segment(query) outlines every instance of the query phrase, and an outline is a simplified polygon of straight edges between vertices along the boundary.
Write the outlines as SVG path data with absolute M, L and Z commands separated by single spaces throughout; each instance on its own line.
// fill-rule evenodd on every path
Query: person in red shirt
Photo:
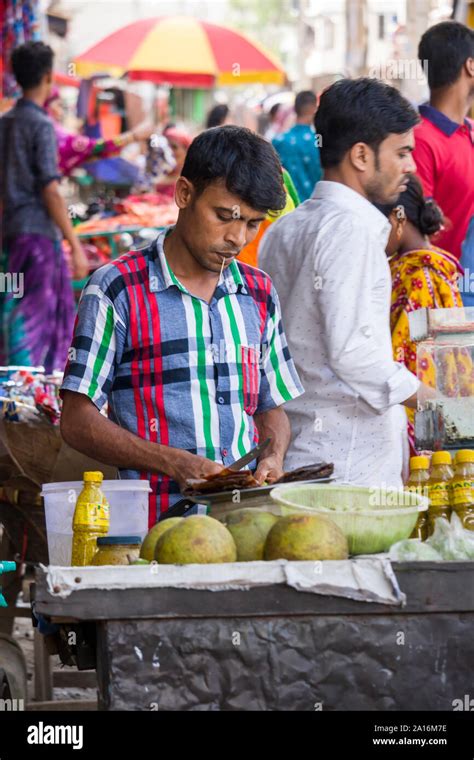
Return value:
M 435 238 L 436 245 L 451 252 L 459 259 L 461 255 L 461 246 L 466 236 L 469 223 L 474 214 L 474 123 L 465 117 L 474 100 L 474 31 L 456 21 L 445 21 L 430 27 L 421 38 L 418 50 L 418 57 L 427 74 L 431 100 L 418 108 L 423 121 L 415 128 L 415 148 L 413 156 L 417 167 L 417 173 L 422 182 L 425 196 L 433 197 L 442 209 L 446 218 L 445 229 Z

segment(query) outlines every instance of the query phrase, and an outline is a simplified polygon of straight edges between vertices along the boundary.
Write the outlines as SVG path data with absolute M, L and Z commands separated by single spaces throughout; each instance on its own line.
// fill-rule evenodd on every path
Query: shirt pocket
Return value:
M 247 414 L 251 416 L 255 413 L 258 405 L 259 391 L 260 370 L 259 365 L 259 352 L 254 348 L 245 346 L 241 346 L 241 356 L 243 387 L 243 399 L 244 409 Z

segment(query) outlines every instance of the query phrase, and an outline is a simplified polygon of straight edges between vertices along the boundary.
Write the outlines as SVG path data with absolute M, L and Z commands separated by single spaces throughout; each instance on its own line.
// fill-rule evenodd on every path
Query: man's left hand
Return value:
M 270 455 L 259 460 L 256 472 L 253 475 L 260 485 L 264 482 L 273 483 L 280 478 L 284 474 L 283 467 L 283 462 L 282 458 L 275 455 Z

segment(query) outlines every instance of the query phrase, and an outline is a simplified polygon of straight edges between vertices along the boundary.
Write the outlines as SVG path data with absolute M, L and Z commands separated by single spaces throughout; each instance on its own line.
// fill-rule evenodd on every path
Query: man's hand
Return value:
M 87 256 L 82 246 L 77 238 L 73 241 L 71 241 L 71 251 L 72 277 L 75 279 L 80 280 L 84 278 L 89 274 L 90 266 Z
M 427 400 L 434 399 L 439 397 L 439 393 L 433 388 L 421 382 L 417 392 L 404 402 L 404 405 L 411 409 L 418 410 L 418 404 L 423 405 Z
M 255 421 L 259 434 L 259 441 L 263 441 L 267 438 L 271 438 L 271 442 L 264 452 L 258 462 L 258 465 L 254 476 L 260 485 L 265 481 L 272 483 L 279 479 L 283 474 L 283 462 L 289 444 L 291 431 L 288 418 L 282 407 L 278 407 L 259 414 L 255 416 Z
M 280 478 L 284 474 L 283 467 L 283 460 L 279 457 L 275 455 L 270 455 L 259 460 L 256 472 L 253 475 L 260 485 L 266 481 L 271 484 Z
M 224 469 L 223 465 L 217 463 L 207 458 L 195 455 L 183 450 L 173 449 L 172 458 L 170 456 L 170 475 L 172 479 L 178 482 L 181 490 L 184 488 L 186 479 L 199 479 L 204 478 L 210 475 L 217 475 Z

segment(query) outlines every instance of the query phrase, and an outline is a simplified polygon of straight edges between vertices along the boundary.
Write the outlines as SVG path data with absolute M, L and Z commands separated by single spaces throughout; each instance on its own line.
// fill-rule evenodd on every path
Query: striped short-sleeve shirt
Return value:
M 95 272 L 84 289 L 79 306 L 70 359 L 66 368 L 62 388 L 87 395 L 100 411 L 108 400 L 108 416 L 120 426 L 149 441 L 180 448 L 227 466 L 247 452 L 258 439 L 254 415 L 279 406 L 304 392 L 290 356 L 282 324 L 278 297 L 269 277 L 259 270 L 234 260 L 223 272 L 210 303 L 193 295 L 176 278 L 165 257 L 163 245 L 166 230 L 147 248 L 126 254 Z M 124 470 L 121 477 L 150 479 L 151 486 L 149 522 L 154 525 L 160 513 L 180 499 L 178 484 L 162 474 Z

